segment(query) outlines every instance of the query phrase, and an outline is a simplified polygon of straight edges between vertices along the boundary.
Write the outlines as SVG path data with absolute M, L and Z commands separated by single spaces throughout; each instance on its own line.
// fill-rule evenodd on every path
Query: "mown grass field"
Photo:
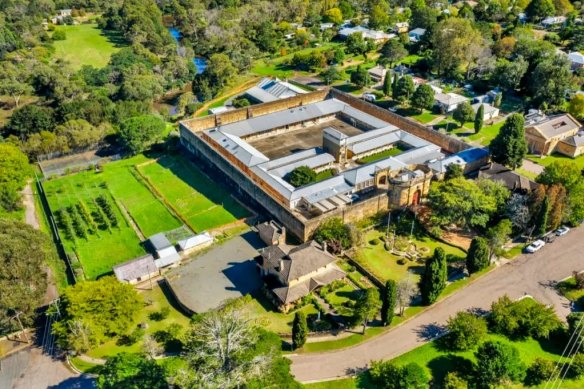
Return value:
M 584 156 L 581 156 L 574 158 L 569 157 L 558 154 L 552 154 L 552 155 L 541 157 L 537 155 L 528 155 L 527 158 L 532 161 L 543 166 L 548 166 L 554 162 L 568 162 L 575 163 L 579 169 L 584 169 Z
M 140 244 L 141 240 L 124 213 L 129 214 L 145 237 L 161 232 L 177 228 L 183 225 L 168 210 L 131 171 L 134 165 L 147 160 L 144 155 L 103 165 L 101 172 L 88 171 L 45 182 L 44 187 L 52 212 L 83 202 L 91 212 L 97 208 L 93 201 L 102 194 L 111 199 L 120 224 L 109 231 L 98 230 L 96 234 L 88 234 L 86 238 L 66 239 L 62 230 L 60 235 L 65 241 L 65 246 L 72 251 L 76 252 L 87 277 L 92 279 L 111 271 L 112 266 L 146 253 Z
M 54 41 L 55 53 L 55 58 L 64 60 L 70 63 L 74 70 L 80 69 L 83 65 L 89 65 L 98 68 L 105 67 L 108 63 L 112 54 L 116 53 L 126 43 L 118 36 L 106 33 L 99 29 L 96 24 L 79 24 L 81 25 L 62 26 L 56 28 L 65 31 L 66 39 L 62 41 Z
M 144 165 L 138 168 L 159 193 L 165 198 L 173 209 L 184 218 L 190 228 L 197 232 L 222 226 L 236 221 L 249 215 L 248 211 L 230 196 L 229 191 L 221 187 L 205 175 L 189 161 L 181 156 L 168 156 L 160 159 L 155 163 Z

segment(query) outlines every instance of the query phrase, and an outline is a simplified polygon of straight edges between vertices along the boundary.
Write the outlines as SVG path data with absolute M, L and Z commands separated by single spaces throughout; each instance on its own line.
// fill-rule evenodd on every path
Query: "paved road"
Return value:
M 570 312 L 569 302 L 558 294 L 553 287 L 553 283 L 570 276 L 573 270 L 584 270 L 584 227 L 580 227 L 534 254 L 521 256 L 517 259 L 492 271 L 456 294 L 450 296 L 413 319 L 394 329 L 365 343 L 346 349 L 324 353 L 298 354 L 289 357 L 293 361 L 292 372 L 300 382 L 320 381 L 345 376 L 356 370 L 366 368 L 370 361 L 394 358 L 427 342 L 427 334 L 444 325 L 449 317 L 460 311 L 473 308 L 488 309 L 493 301 L 506 293 L 513 299 L 518 298 L 527 293 L 543 303 L 553 305 L 558 315 L 563 318 Z

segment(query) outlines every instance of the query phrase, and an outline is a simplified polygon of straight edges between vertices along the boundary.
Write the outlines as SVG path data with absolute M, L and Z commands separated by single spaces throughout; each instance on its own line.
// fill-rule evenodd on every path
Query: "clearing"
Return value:
M 61 41 L 54 41 L 55 53 L 55 58 L 64 60 L 70 63 L 73 69 L 77 70 L 85 65 L 89 65 L 98 68 L 106 66 L 110 59 L 111 55 L 120 50 L 126 43 L 121 36 L 115 33 L 99 29 L 96 24 L 81 24 L 69 26 L 59 26 L 56 30 L 63 30 L 66 34 L 66 39 Z

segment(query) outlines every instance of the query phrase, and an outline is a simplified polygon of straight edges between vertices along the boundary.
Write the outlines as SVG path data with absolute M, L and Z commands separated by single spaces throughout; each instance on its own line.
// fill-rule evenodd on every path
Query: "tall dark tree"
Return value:
M 484 118 L 484 106 L 485 105 L 481 104 L 476 113 L 474 121 L 474 127 L 475 133 L 477 133 L 482 129 L 484 122 L 483 124 Z
M 412 96 L 415 90 L 415 86 L 411 76 L 406 75 L 400 78 L 397 83 L 397 87 L 393 97 L 401 102 L 408 102 Z
M 383 92 L 385 96 L 391 96 L 392 94 L 392 80 L 391 73 L 388 71 L 385 76 L 384 78 L 383 85 Z
M 522 161 L 527 153 L 528 149 L 527 143 L 525 138 L 524 119 L 521 114 L 511 114 L 506 120 L 499 133 L 491 142 L 489 149 L 493 161 L 515 169 L 522 165 Z
M 294 349 L 300 348 L 305 344 L 308 332 L 307 320 L 304 312 L 300 311 L 295 313 L 292 329 L 292 337 L 293 345 Z
M 390 325 L 395 314 L 395 310 L 397 303 L 397 283 L 393 280 L 388 280 L 382 293 L 382 304 L 381 313 L 382 321 L 385 326 Z
M 400 74 L 397 72 L 393 72 L 392 89 L 392 95 L 394 100 L 395 100 L 398 93 L 398 85 L 400 77 Z
M 464 176 L 464 171 L 462 167 L 459 164 L 455 163 L 450 163 L 446 168 L 444 178 L 446 181 L 458 178 L 463 178 Z
M 433 256 L 429 259 L 426 262 L 425 270 L 420 281 L 420 288 L 423 304 L 429 305 L 435 302 L 446 286 L 447 278 L 447 265 L 445 251 L 440 247 L 435 249 Z
M 163 133 L 165 129 L 165 123 L 162 118 L 152 115 L 145 115 L 128 119 L 121 123 L 119 135 L 124 145 L 133 155 L 144 151 L 154 143 L 162 138 Z
M 388 64 L 391 68 L 397 62 L 398 62 L 407 56 L 408 52 L 400 41 L 396 39 L 389 39 L 382 47 L 381 52 L 381 56 L 380 63 Z
M 411 102 L 412 106 L 422 111 L 424 109 L 431 109 L 433 106 L 435 101 L 434 96 L 434 90 L 427 84 L 422 84 L 416 89 L 412 97 L 412 101 Z
M 526 366 L 522 363 L 518 350 L 513 346 L 497 341 L 487 341 L 481 345 L 475 355 L 477 360 L 476 367 L 476 374 L 477 382 L 481 382 L 481 387 L 495 387 L 506 381 L 517 382 L 522 380 L 525 375 Z
M 357 301 L 353 319 L 355 324 L 363 324 L 363 335 L 367 327 L 368 322 L 373 319 L 378 312 L 380 308 L 381 304 L 377 288 L 372 287 L 362 292 Z
M 366 69 L 363 68 L 359 65 L 355 71 L 351 74 L 351 83 L 355 84 L 357 87 L 362 88 L 369 85 L 371 81 L 370 75 L 369 74 Z
M 548 217 L 550 206 L 549 199 L 547 195 L 544 199 L 536 216 L 535 223 L 534 235 L 539 236 L 544 235 L 547 231 Z
M 472 240 L 467 256 L 466 261 L 466 265 L 469 275 L 475 273 L 485 268 L 489 265 L 489 248 L 486 239 L 480 237 L 476 237 Z
M 474 111 L 469 103 L 465 101 L 457 106 L 453 113 L 453 119 L 459 122 L 461 127 L 467 122 L 473 120 L 474 115 Z

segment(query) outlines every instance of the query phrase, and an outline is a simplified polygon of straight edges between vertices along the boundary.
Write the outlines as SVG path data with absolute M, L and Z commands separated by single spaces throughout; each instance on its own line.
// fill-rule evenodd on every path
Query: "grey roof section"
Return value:
M 471 106 L 473 110 L 475 113 L 475 115 L 482 104 L 484 107 L 484 114 L 488 114 L 493 113 L 499 111 L 499 109 L 498 108 L 486 103 L 476 103 Z
M 263 90 L 276 97 L 280 99 L 285 98 L 296 96 L 298 94 L 302 94 L 306 93 L 306 91 L 286 81 L 282 81 L 278 79 L 264 78 L 259 82 L 257 86 Z
M 563 142 L 578 147 L 584 145 L 584 133 L 581 133 L 581 132 L 571 137 L 566 138 Z
M 126 282 L 132 281 L 158 271 L 153 255 L 149 254 L 123 263 L 113 267 L 114 274 L 119 281 Z
M 327 135 L 339 141 L 342 140 L 350 138 L 345 134 L 338 130 L 332 127 L 327 127 L 323 129 L 323 133 L 325 136 Z
M 390 124 L 384 121 L 366 113 L 355 108 L 349 105 L 342 103 L 344 106 L 340 112 L 344 113 L 357 120 L 367 124 L 375 129 L 383 127 L 389 126 Z
M 164 233 L 159 233 L 152 236 L 148 239 L 153 248 L 157 251 L 170 247 L 172 245 Z
M 533 126 L 541 135 L 548 139 L 552 138 L 556 136 L 561 135 L 567 132 L 572 131 L 576 128 L 580 128 L 582 125 L 568 114 L 564 114 L 551 117 L 547 117 L 547 120 L 542 121 L 535 124 Z
M 347 147 L 355 154 L 359 154 L 386 147 L 395 143 L 399 141 L 400 139 L 399 135 L 394 133 L 384 135 L 365 141 L 360 142 Z
M 254 99 L 263 103 L 268 102 L 274 101 L 278 100 L 278 97 L 273 95 L 268 92 L 257 86 L 255 86 L 245 91 L 245 94 L 248 95 Z
M 342 175 L 338 175 L 328 179 L 309 185 L 295 189 L 290 197 L 291 201 L 297 200 L 303 197 L 312 202 L 316 202 L 327 197 L 331 197 L 339 193 L 345 193 L 351 190 L 346 183 Z
M 214 239 L 208 232 L 202 232 L 202 233 L 192 236 L 182 240 L 178 241 L 178 244 L 181 250 L 187 250 L 199 246 L 212 243 Z
M 217 130 L 209 130 L 206 134 L 210 137 L 247 166 L 253 166 L 268 161 L 268 158 L 248 143 L 235 136 L 229 135 Z
M 399 130 L 397 127 L 390 125 L 384 127 L 368 131 L 351 137 L 347 139 L 347 144 L 353 144 L 364 141 L 379 137 L 383 135 L 389 134 Z
M 280 177 L 284 177 L 295 169 L 301 166 L 306 166 L 312 169 L 315 169 L 329 164 L 334 162 L 335 158 L 331 155 L 327 153 L 321 153 L 312 157 L 294 162 L 276 169 L 268 171 L 270 174 L 274 174 Z
M 450 92 L 452 93 L 439 93 L 435 94 L 435 100 L 440 103 L 446 105 L 450 105 L 459 104 L 468 100 L 466 97 Z
M 301 160 L 307 159 L 312 157 L 323 153 L 323 150 L 319 148 L 313 148 L 301 151 L 279 158 L 265 162 L 259 166 L 266 170 L 270 170 L 279 168 Z
M 172 250 L 174 251 L 154 261 L 155 265 L 160 269 L 171 265 L 179 262 L 180 260 L 180 256 L 176 250 Z

